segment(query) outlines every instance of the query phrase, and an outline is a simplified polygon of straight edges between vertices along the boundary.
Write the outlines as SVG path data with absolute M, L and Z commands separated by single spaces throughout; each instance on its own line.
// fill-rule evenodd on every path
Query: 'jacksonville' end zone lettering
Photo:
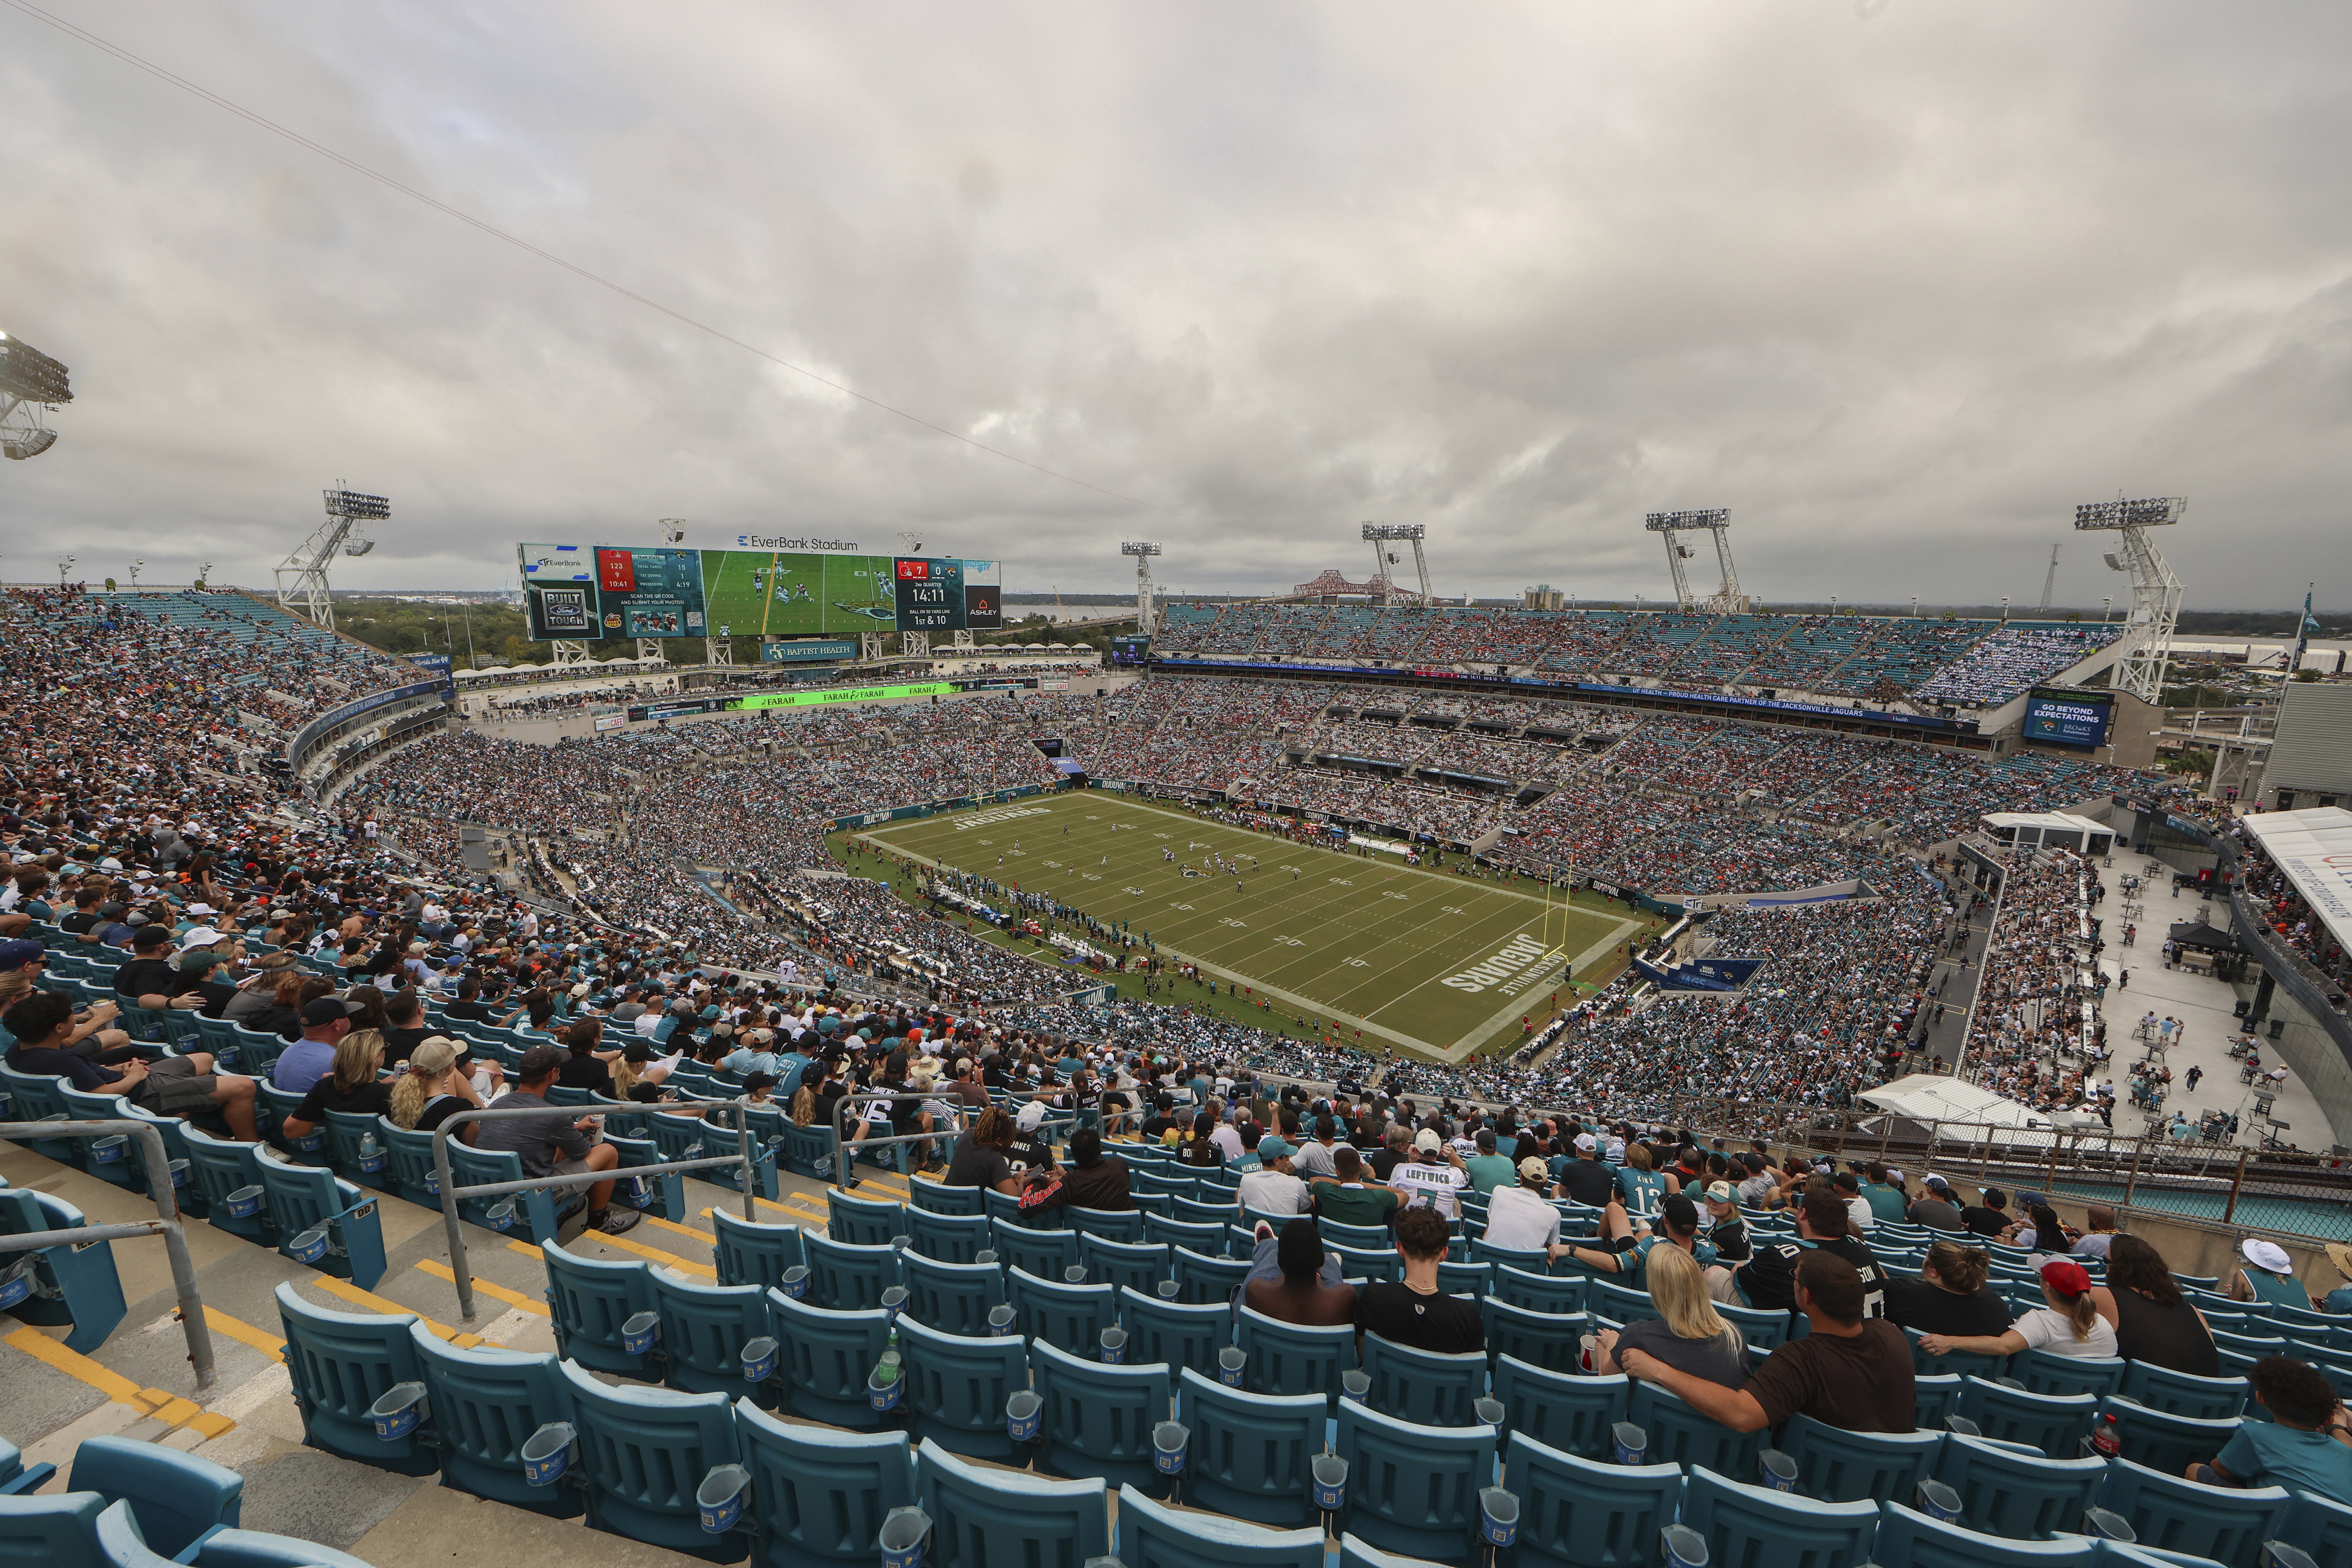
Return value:
M 1468 993 L 1477 993 L 1507 981 L 1543 958 L 1549 950 L 1533 937 L 1522 934 L 1506 945 L 1488 959 L 1440 981 L 1444 985 Z

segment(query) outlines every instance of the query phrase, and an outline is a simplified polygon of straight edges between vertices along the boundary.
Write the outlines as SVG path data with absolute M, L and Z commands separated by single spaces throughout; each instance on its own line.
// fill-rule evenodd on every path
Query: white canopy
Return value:
M 2352 811 L 2332 806 L 2292 811 L 2251 814 L 2241 818 L 2242 826 L 2286 877 L 2339 943 L 2352 949 Z
M 2063 1124 L 2029 1106 L 1977 1085 L 1948 1076 L 1924 1073 L 1908 1075 L 1862 1093 L 1858 1099 L 1870 1109 L 1892 1113 L 1920 1123 L 1941 1121 L 1983 1124 L 2023 1130 L 2051 1130 Z

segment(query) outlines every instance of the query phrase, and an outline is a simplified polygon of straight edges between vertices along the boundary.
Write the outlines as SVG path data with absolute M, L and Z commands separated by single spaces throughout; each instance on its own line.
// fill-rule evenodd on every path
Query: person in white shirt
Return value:
M 1269 1135 L 1261 1138 L 1256 1152 L 1262 1167 L 1240 1177 L 1236 1205 L 1244 1215 L 1251 1212 L 1287 1216 L 1308 1212 L 1307 1184 L 1292 1172 L 1293 1147 L 1279 1137 Z
M 1408 1206 L 1428 1206 L 1451 1222 L 1459 1213 L 1458 1194 L 1471 1190 L 1473 1184 L 1459 1154 L 1447 1147 L 1434 1130 L 1424 1128 L 1416 1134 L 1412 1160 L 1399 1163 L 1391 1173 L 1390 1184 L 1408 1196 Z
M 1496 1187 L 1490 1194 L 1485 1239 L 1494 1246 L 1526 1250 L 1543 1250 L 1555 1255 L 1560 1245 L 1560 1211 L 1547 1199 L 1550 1183 L 1549 1163 L 1541 1156 L 1528 1155 L 1517 1163 L 1518 1184 Z
M 1927 1354 L 1938 1357 L 1953 1350 L 2006 1357 L 2032 1347 L 2063 1356 L 2081 1358 L 2115 1358 L 2119 1352 L 2115 1328 L 2096 1310 L 2091 1292 L 2094 1286 L 2085 1268 L 2070 1258 L 2060 1258 L 2042 1264 L 2040 1272 L 2046 1305 L 2025 1312 L 2003 1334 L 1978 1336 L 1923 1335 L 1917 1344 Z
M 1220 1121 L 1212 1131 L 1211 1139 L 1226 1163 L 1240 1159 L 1244 1150 L 1239 1129 L 1231 1121 Z

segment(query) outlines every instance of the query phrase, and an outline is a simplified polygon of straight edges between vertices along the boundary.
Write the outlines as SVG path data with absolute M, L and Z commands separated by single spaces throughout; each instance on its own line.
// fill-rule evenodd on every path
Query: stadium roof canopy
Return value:
M 1887 1112 L 1925 1131 L 1929 1124 L 1941 1121 L 2024 1130 L 2053 1130 L 2060 1121 L 2029 1106 L 1977 1085 L 1944 1074 L 1923 1073 L 1908 1075 L 1864 1092 L 1857 1098 L 1870 1110 Z
M 2241 818 L 2241 825 L 2270 858 L 2341 945 L 2352 949 L 2352 810 L 2331 806 L 2291 811 L 2251 814 Z

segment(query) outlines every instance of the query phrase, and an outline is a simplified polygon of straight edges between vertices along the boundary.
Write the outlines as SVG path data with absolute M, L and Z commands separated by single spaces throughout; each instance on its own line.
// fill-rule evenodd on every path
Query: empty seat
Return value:
M 1644 1430 L 1648 1439 L 1647 1458 L 1654 1462 L 1675 1462 L 1689 1468 L 1704 1468 L 1727 1477 L 1755 1476 L 1763 1439 L 1762 1432 L 1739 1433 L 1711 1419 L 1661 1386 L 1635 1381 L 1632 1388 L 1625 1418 Z
M 67 1244 L 32 1249 L 35 1291 L 8 1310 L 26 1323 L 47 1327 L 71 1325 L 63 1342 L 68 1349 L 89 1355 L 104 1344 L 125 1315 L 126 1306 L 111 1247 Z M 0 1189 L 0 1237 L 84 1228 L 88 1223 L 81 1210 L 61 1198 L 26 1189 Z M 0 1253 L 0 1266 L 17 1264 L 22 1252 Z
M 826 1194 L 828 1211 L 827 1236 L 834 1241 L 851 1245 L 887 1247 L 895 1237 L 909 1235 L 904 1207 L 898 1203 L 861 1198 L 830 1187 Z
M 762 1562 L 777 1565 L 839 1562 L 867 1567 L 877 1559 L 877 1542 L 882 1521 L 891 1510 L 915 1503 L 916 1491 L 912 1449 L 906 1433 L 853 1433 L 782 1422 L 740 1402 L 734 1411 L 741 1462 L 751 1475 L 752 1512 L 758 1522 Z
M 1984 1436 L 2024 1444 L 2053 1458 L 2075 1458 L 2099 1406 L 2092 1394 L 2037 1395 L 1972 1375 L 1965 1378 L 1958 1413 L 1976 1424 Z
M 26 1467 L 16 1445 L 0 1438 L 0 1496 L 30 1494 L 37 1490 L 57 1472 L 54 1464 L 41 1463 Z
M 1040 1279 L 1062 1280 L 1067 1268 L 1080 1264 L 1080 1234 L 1065 1229 L 1036 1229 L 1000 1220 L 992 1225 L 992 1244 L 1002 1264 L 1009 1268 L 1018 1268 Z
M 2275 1535 L 2285 1521 L 2292 1495 L 2283 1487 L 2242 1488 L 2204 1485 L 2123 1458 L 2111 1461 L 2098 1497 L 2098 1504 L 2128 1521 L 2139 1545 L 2156 1550 L 2188 1553 L 2251 1568 L 2263 1542 Z
M 1036 1277 L 1015 1266 L 1007 1271 L 1007 1300 L 1015 1312 L 1018 1331 L 1024 1339 L 1042 1339 L 1076 1355 L 1095 1354 L 1101 1331 L 1116 1323 L 1117 1294 L 1111 1285 L 1074 1285 Z
M 1101 1480 L 1060 1480 L 969 1465 L 936 1443 L 926 1440 L 916 1452 L 919 1503 L 933 1521 L 926 1568 L 1002 1568 L 1005 1564 L 1077 1564 L 1109 1552 L 1109 1537 L 1106 1489 Z
M 1068 1353 L 1040 1338 L 1031 1348 L 1029 1363 L 1034 1390 L 1043 1401 L 1041 1468 L 1068 1478 L 1099 1478 L 1111 1484 L 1151 1485 L 1157 1480 L 1152 1430 L 1172 1415 L 1171 1367 L 1160 1363 L 1112 1364 Z
M 1684 1494 L 1680 1521 L 1706 1541 L 1709 1568 L 1846 1568 L 1866 1561 L 1881 1519 L 1876 1500 L 1828 1500 L 1782 1492 L 1727 1479 L 1703 1468 L 1691 1470 Z
M 286 1342 L 285 1362 L 308 1445 L 344 1458 L 408 1475 L 430 1475 L 438 1466 L 432 1452 L 408 1436 L 386 1442 L 377 1437 L 369 1409 L 396 1384 L 422 1380 L 409 1329 L 417 1321 L 413 1314 L 386 1315 L 332 1312 L 306 1302 L 290 1283 L 281 1282 L 274 1289 Z
M 903 1361 L 904 1397 L 919 1437 L 969 1456 L 1003 1460 L 1016 1453 L 1006 1428 L 1005 1403 L 1009 1394 L 1030 1385 L 1027 1348 L 1020 1336 L 965 1336 L 945 1333 L 906 1313 L 898 1319 L 898 1346 Z
M 2106 1461 L 2095 1457 L 2055 1459 L 1958 1434 L 1948 1434 L 1935 1462 L 1932 1478 L 1950 1487 L 1959 1497 L 1962 1521 L 1976 1530 L 2017 1540 L 2049 1540 L 2057 1534 L 2076 1532 L 2105 1475 Z
M 908 1205 L 936 1214 L 961 1217 L 980 1216 L 984 1214 L 979 1187 L 951 1187 L 940 1183 L 917 1180 L 909 1183 Z
M 1222 1219 L 1215 1222 L 1192 1222 L 1173 1219 L 1160 1214 L 1147 1211 L 1144 1219 L 1144 1237 L 1147 1243 L 1164 1244 L 1191 1249 L 1203 1257 L 1215 1257 L 1222 1251 L 1226 1226 Z
M 1953 1373 L 1936 1376 L 1915 1375 L 1915 1424 L 1919 1429 L 1944 1430 L 1947 1416 L 1958 1413 L 1960 1396 L 1963 1391 L 1963 1380 Z
M 1790 1332 L 1790 1315 L 1785 1311 L 1754 1309 L 1717 1302 L 1715 1310 L 1727 1322 L 1740 1329 L 1748 1347 L 1759 1359 L 1788 1340 Z
M 987 1319 L 992 1309 L 1007 1302 L 1004 1272 L 992 1264 L 942 1262 L 910 1249 L 900 1256 L 902 1277 L 908 1291 L 905 1312 L 942 1331 L 963 1336 L 984 1336 L 991 1331 Z
M 1486 1353 L 1491 1363 L 1506 1355 L 1551 1372 L 1569 1373 L 1577 1371 L 1580 1336 L 1591 1330 L 1590 1321 L 1583 1312 L 1559 1314 L 1515 1306 L 1491 1294 L 1480 1300 L 1479 1306 L 1486 1340 Z
M 175 1557 L 212 1530 L 239 1525 L 245 1478 L 234 1469 L 158 1444 L 109 1436 L 85 1437 L 75 1451 L 67 1490 L 99 1493 L 108 1504 L 127 1502 L 145 1544 L 166 1558 Z
M 1233 1313 L 1222 1304 L 1189 1305 L 1130 1289 L 1121 1289 L 1118 1300 L 1118 1321 L 1129 1335 L 1129 1360 L 1139 1363 L 1163 1363 L 1173 1368 L 1214 1366 L 1217 1351 L 1232 1343 L 1234 1331 Z
M 2100 1404 L 2099 1415 L 2114 1416 L 2123 1458 L 2170 1475 L 2180 1475 L 2189 1462 L 2212 1459 L 2234 1435 L 2240 1423 L 2233 1419 L 2203 1420 L 2156 1412 L 2121 1395 L 2114 1395 Z
M 1172 1248 L 1166 1243 L 1126 1242 L 1081 1231 L 1080 1255 L 1087 1283 L 1152 1293 L 1159 1283 L 1171 1278 Z
M 724 1563 L 740 1560 L 744 1548 L 730 1537 L 709 1535 L 701 1530 L 696 1494 L 710 1468 L 737 1462 L 739 1448 L 730 1399 L 720 1393 L 689 1394 L 645 1385 L 609 1386 L 573 1364 L 563 1363 L 579 1436 L 577 1459 L 565 1481 L 584 1487 L 587 1521 L 592 1528 L 709 1561 Z
M 1180 1417 L 1191 1433 L 1183 1486 L 1187 1498 L 1199 1506 L 1273 1527 L 1297 1527 L 1319 1517 L 1312 1500 L 1309 1460 L 1326 1448 L 1327 1404 L 1320 1393 L 1284 1396 L 1258 1394 L 1226 1387 L 1188 1364 L 1179 1373 Z
M 710 1211 L 714 1230 L 712 1249 L 718 1282 L 723 1285 L 757 1287 L 761 1289 L 781 1285 L 786 1269 L 806 1264 L 802 1228 L 795 1225 L 761 1223 L 745 1219 L 715 1205 Z
M 2276 1537 L 2311 1555 L 2317 1568 L 2352 1568 L 2352 1507 L 2306 1492 L 2297 1492 Z
M 265 1202 L 242 1215 L 235 1211 L 248 1205 L 231 1202 L 231 1194 L 259 1184 L 257 1145 L 213 1136 L 193 1126 L 184 1126 L 183 1134 L 190 1161 L 193 1184 L 202 1192 L 207 1206 L 206 1220 L 213 1227 L 265 1247 L 276 1247 L 277 1232 Z
M 2027 1541 L 1984 1534 L 1959 1524 L 1943 1522 L 1904 1504 L 1888 1500 L 1881 1503 L 1881 1525 L 1873 1550 L 1872 1561 L 1911 1568 L 2090 1568 L 2101 1559 L 2097 1542 L 2079 1535 L 2064 1535 L 2052 1541 Z
M 321 1168 L 289 1164 L 264 1154 L 255 1162 L 277 1232 L 279 1253 L 301 1262 L 296 1249 L 305 1236 L 323 1231 L 327 1250 L 310 1264 L 320 1272 L 349 1279 L 362 1288 L 372 1288 L 383 1279 L 386 1267 L 378 1197 Z
M 1139 1210 L 1111 1211 L 1070 1205 L 1064 1210 L 1066 1226 L 1074 1230 L 1116 1243 L 1139 1244 L 1145 1242 L 1143 1212 Z
M 557 1239 L 562 1214 L 585 1201 L 583 1192 L 575 1188 L 556 1195 L 551 1189 L 532 1189 L 507 1195 L 514 1198 L 511 1210 L 499 1210 L 505 1198 L 499 1195 L 458 1198 L 460 1215 L 467 1222 L 531 1244 Z M 517 1182 L 525 1180 L 519 1155 L 513 1151 L 478 1149 L 452 1136 L 445 1141 L 455 1188 Z
M 378 1117 L 376 1135 L 385 1147 L 387 1170 L 393 1185 L 404 1199 L 438 1211 L 442 1206 L 438 1175 L 433 1154 L 434 1133 L 398 1127 L 386 1118 Z M 453 1183 L 462 1183 L 453 1171 Z
M 1490 1294 L 1507 1304 L 1531 1311 L 1557 1314 L 1574 1314 L 1586 1310 L 1591 1277 L 1580 1273 L 1554 1276 L 1502 1264 L 1494 1268 Z
M 666 1268 L 652 1268 L 648 1275 L 662 1328 L 655 1359 L 666 1385 L 691 1393 L 719 1392 L 733 1397 L 748 1397 L 761 1405 L 773 1405 L 774 1394 L 762 1384 L 747 1382 L 741 1352 L 749 1342 L 771 1335 L 771 1321 L 761 1288 L 751 1285 L 729 1286 L 696 1283 Z
M 852 1312 L 832 1311 L 809 1306 L 772 1289 L 767 1298 L 775 1336 L 779 1341 L 792 1413 L 827 1425 L 869 1429 L 880 1424 L 867 1394 L 867 1382 L 888 1342 L 891 1317 L 883 1310 Z
M 2144 1362 L 2129 1363 L 2118 1392 L 2151 1411 L 2195 1419 L 2225 1420 L 2241 1416 L 2245 1411 L 2251 1387 L 2243 1376 L 2207 1377 L 2176 1372 Z
M 1685 1482 L 1681 1468 L 1672 1464 L 1622 1466 L 1601 1462 L 1547 1446 L 1521 1431 L 1512 1432 L 1506 1450 L 1503 1486 L 1518 1499 L 1520 1508 L 1517 1561 L 1524 1568 L 1644 1568 L 1656 1561 L 1659 1531 L 1674 1521 Z
M 1320 1528 L 1275 1531 L 1199 1511 L 1175 1509 L 1155 1500 L 1129 1484 L 1119 1489 L 1115 1555 L 1125 1568 L 1324 1568 L 1326 1543 Z
M 1612 1450 L 1611 1428 L 1626 1414 L 1631 1381 L 1625 1374 L 1592 1377 L 1550 1373 L 1507 1356 L 1497 1361 L 1492 1383 L 1493 1396 L 1506 1407 L 1505 1426 L 1515 1433 L 1526 1433 L 1548 1447 L 1591 1459 Z
M 1338 1568 L 1440 1568 L 1423 1558 L 1383 1550 L 1350 1533 L 1342 1533 L 1337 1559 Z
M 1244 1307 L 1238 1310 L 1235 1345 L 1245 1353 L 1247 1384 L 1255 1392 L 1273 1394 L 1317 1394 L 1325 1397 L 1328 1406 L 1335 1411 L 1339 1402 L 1340 1373 L 1356 1366 L 1356 1334 L 1352 1326 L 1307 1327 L 1276 1320 Z
M 1465 1426 L 1477 1424 L 1472 1406 L 1486 1391 L 1488 1363 L 1485 1353 L 1443 1354 L 1394 1344 L 1373 1333 L 1365 1333 L 1360 1343 L 1361 1366 L 1371 1381 L 1367 1399 L 1374 1408 L 1401 1420 L 1431 1426 Z
M 96 1534 L 100 1516 L 109 1504 L 99 1493 L 84 1491 L 26 1496 L 0 1496 L 0 1559 L 15 1568 L 105 1568 L 105 1560 L 99 1554 Z
M 430 1430 L 437 1442 L 443 1484 L 481 1497 L 562 1519 L 581 1513 L 582 1499 L 575 1488 L 530 1485 L 524 1478 L 521 1447 L 544 1425 L 573 1419 L 570 1394 L 554 1355 L 524 1353 L 486 1344 L 461 1351 L 451 1348 L 418 1321 L 408 1331 L 427 1392 Z
M 1339 1405 L 1334 1451 L 1349 1464 L 1344 1515 L 1347 1529 L 1384 1550 L 1449 1558 L 1465 1556 L 1478 1521 L 1478 1495 L 1495 1474 L 1498 1433 L 1491 1425 L 1444 1429 L 1402 1422 L 1349 1399 Z
M 992 1247 L 992 1223 L 982 1215 L 957 1215 L 940 1212 L 918 1204 L 905 1212 L 906 1233 L 910 1238 L 908 1251 L 938 1261 L 970 1265 L 980 1251 Z M 918 1190 L 929 1184 L 917 1183 Z
M 548 1278 L 547 1294 L 558 1351 L 564 1358 L 598 1370 L 636 1376 L 646 1375 L 644 1358 L 625 1349 L 623 1327 L 629 1318 L 656 1307 L 647 1265 L 641 1262 L 619 1262 L 579 1258 L 551 1239 L 541 1242 L 541 1250 Z
M 803 1232 L 803 1246 L 810 1273 L 807 1300 L 815 1306 L 838 1310 L 861 1310 L 877 1308 L 884 1290 L 901 1282 L 897 1252 L 887 1245 L 857 1246 Z
M 1895 1434 L 1844 1431 L 1801 1414 L 1790 1416 L 1780 1434 L 1778 1446 L 1798 1464 L 1798 1490 L 1809 1498 L 1840 1503 L 1913 1496 L 1938 1454 L 1942 1434 L 1931 1431 Z

